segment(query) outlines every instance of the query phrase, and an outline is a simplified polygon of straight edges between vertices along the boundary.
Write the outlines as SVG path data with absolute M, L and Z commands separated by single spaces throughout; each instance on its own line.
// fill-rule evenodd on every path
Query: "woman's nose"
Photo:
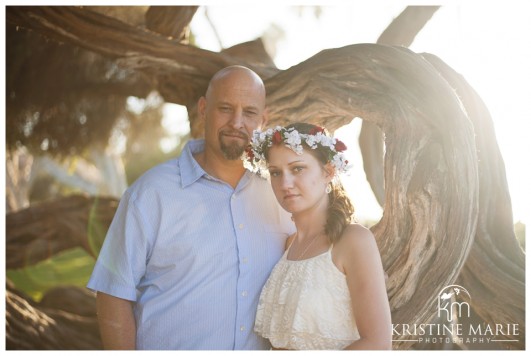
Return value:
M 288 190 L 292 188 L 293 188 L 293 177 L 289 174 L 283 174 L 282 177 L 281 186 L 284 190 Z

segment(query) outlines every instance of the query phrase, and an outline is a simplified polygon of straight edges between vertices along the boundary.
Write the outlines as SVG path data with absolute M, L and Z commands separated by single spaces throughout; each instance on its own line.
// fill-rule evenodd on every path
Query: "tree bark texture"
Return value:
M 118 65 L 125 68 L 140 69 L 163 85 L 158 86 L 159 93 L 164 97 L 166 101 L 193 107 L 204 92 L 212 75 L 220 69 L 229 65 L 240 64 L 248 66 L 265 79 L 279 71 L 264 64 L 244 61 L 226 54 L 213 52 L 181 44 L 176 40 L 172 40 L 150 31 L 128 25 L 118 20 L 83 8 L 63 6 L 47 7 L 13 6 L 6 8 L 6 20 L 10 24 L 32 30 L 52 39 L 87 49 L 115 59 Z
M 523 297 L 512 298 L 510 311 L 500 303 L 491 308 L 490 299 L 506 296 L 500 290 L 521 282 L 519 278 L 504 279 L 512 273 L 522 273 L 521 263 L 500 256 L 511 256 L 514 246 L 509 238 L 510 203 L 504 175 L 488 178 L 504 167 L 500 157 L 495 163 L 479 166 L 475 136 L 485 123 L 477 123 L 476 131 L 453 87 L 441 75 L 434 62 L 403 48 L 374 44 L 361 44 L 323 51 L 298 65 L 281 72 L 267 65 L 252 63 L 221 53 L 215 53 L 180 44 L 144 30 L 130 27 L 116 20 L 77 8 L 67 7 L 49 8 L 11 7 L 7 9 L 7 22 L 31 29 L 57 40 L 84 47 L 117 59 L 117 63 L 125 67 L 140 68 L 153 75 L 163 84 L 166 100 L 193 107 L 214 72 L 229 64 L 244 64 L 258 72 L 265 79 L 271 125 L 284 125 L 298 120 L 322 125 L 333 131 L 359 117 L 374 124 L 383 132 L 385 139 L 384 171 L 385 201 L 383 217 L 372 229 L 376 237 L 388 276 L 388 292 L 395 324 L 428 323 L 436 313 L 436 296 L 442 288 L 456 281 L 469 254 L 475 237 L 479 246 L 473 249 L 462 275 L 463 284 L 475 284 L 485 298 L 475 306 L 477 314 L 491 321 L 504 314 L 504 320 L 518 322 L 518 314 L 524 307 Z M 60 250 L 52 240 L 54 228 L 44 224 L 31 229 L 27 222 L 40 215 L 33 213 L 15 224 L 7 222 L 8 266 L 26 258 L 17 251 L 28 247 L 37 238 L 46 241 L 39 249 Z M 91 210 L 83 203 L 76 208 L 59 210 L 61 214 L 73 213 L 78 226 L 65 229 L 83 229 L 81 234 L 71 234 L 76 240 L 73 245 L 83 244 L 83 236 Z M 496 266 L 500 260 L 505 261 L 494 276 L 478 278 L 482 268 Z M 495 214 L 503 216 L 502 235 L 508 239 L 498 241 L 499 232 L 491 224 Z M 498 189 L 499 196 L 489 197 L 480 189 L 490 189 L 498 183 L 505 184 Z M 48 220 L 59 226 L 55 235 L 60 242 L 66 222 Z M 395 348 L 408 348 L 409 344 L 397 342 Z M 42 254 L 31 254 L 31 261 L 37 260 Z M 19 243 L 9 236 L 24 236 Z M 41 213 L 57 213 L 51 207 Z M 111 209 L 101 214 L 112 218 Z
M 385 203 L 384 178 L 383 166 L 384 148 L 384 139 L 383 134 L 377 125 L 367 120 L 363 120 L 361 127 L 358 141 L 363 162 L 363 167 L 367 180 L 376 199 L 379 205 L 383 207 Z
M 427 22 L 431 19 L 433 15 L 441 6 L 408 6 L 398 17 L 394 19 L 388 27 L 382 32 L 377 41 L 378 44 L 394 45 L 399 46 L 408 47 L 413 43 L 414 39 Z
M 93 295 L 83 290 L 73 287 L 64 288 L 51 292 L 50 298 L 53 302 L 46 301 L 40 304 L 33 303 L 26 297 L 19 293 L 8 283 L 6 290 L 6 350 L 93 350 L 102 349 L 95 309 L 95 299 Z
M 181 43 L 185 40 L 187 40 L 188 34 L 187 28 L 198 8 L 198 6 L 150 6 L 145 16 L 147 28 L 162 35 L 176 39 Z
M 107 230 L 114 215 L 118 202 L 117 198 L 95 197 L 90 197 L 82 195 L 74 195 L 51 201 L 33 205 L 25 209 L 6 215 L 6 269 L 12 269 L 21 268 L 38 263 L 60 252 L 76 247 L 81 247 L 93 256 L 97 256 Z
M 496 140 L 492 118 L 485 104 L 476 92 L 463 77 L 434 55 L 426 54 L 423 56 L 432 63 L 455 89 L 462 101 L 470 119 L 475 128 L 475 139 L 478 156 L 479 182 L 479 215 L 474 244 L 459 277 L 458 282 L 467 288 L 474 298 L 472 306 L 480 317 L 491 325 L 500 324 L 519 324 L 520 336 L 517 342 L 505 343 L 510 348 L 525 349 L 525 255 L 516 238 L 514 230 L 511 202 L 503 159 Z M 501 336 L 499 338 L 515 339 L 511 336 Z
M 381 130 L 371 121 L 363 120 L 359 138 L 359 144 L 362 157 L 364 170 L 368 181 L 378 203 L 383 207 L 385 200 L 383 162 L 384 143 Z M 395 18 L 377 40 L 377 44 L 394 45 L 398 46 L 409 47 L 413 42 L 416 36 L 441 6 L 408 6 L 399 16 Z

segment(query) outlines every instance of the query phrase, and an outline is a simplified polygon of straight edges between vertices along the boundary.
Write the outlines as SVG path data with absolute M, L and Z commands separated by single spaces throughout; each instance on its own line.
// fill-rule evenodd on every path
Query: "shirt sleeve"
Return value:
M 94 268 L 93 272 L 87 285 L 88 288 L 127 300 L 136 301 L 137 297 L 137 286 L 141 279 L 145 275 L 148 256 L 148 242 L 153 235 L 153 230 L 147 220 L 143 215 L 143 211 L 139 208 L 130 192 L 126 192 L 122 198 L 108 231 Z

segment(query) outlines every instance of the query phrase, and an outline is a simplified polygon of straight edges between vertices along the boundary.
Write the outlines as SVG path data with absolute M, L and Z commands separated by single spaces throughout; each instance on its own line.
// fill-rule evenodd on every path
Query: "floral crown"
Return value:
M 343 153 L 347 147 L 343 142 L 335 138 L 326 135 L 324 128 L 316 126 L 311 129 L 308 134 L 299 133 L 294 127 L 287 128 L 278 126 L 264 131 L 254 131 L 251 142 L 244 155 L 244 161 L 250 170 L 262 174 L 267 171 L 265 154 L 266 150 L 274 144 L 279 144 L 283 143 L 300 156 L 303 151 L 302 141 L 311 149 L 323 148 L 328 155 L 327 159 L 336 169 L 336 173 L 343 173 L 347 172 L 350 166 Z

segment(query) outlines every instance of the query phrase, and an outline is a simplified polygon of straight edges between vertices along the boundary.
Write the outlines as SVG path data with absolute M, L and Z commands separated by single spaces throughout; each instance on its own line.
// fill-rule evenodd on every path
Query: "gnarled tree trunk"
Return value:
M 424 57 L 432 63 L 456 90 L 464 105 L 469 117 L 475 128 L 476 147 L 478 154 L 479 182 L 479 215 L 474 244 L 459 277 L 458 281 L 469 290 L 474 297 L 472 307 L 479 316 L 490 325 L 503 324 L 518 324 L 520 335 L 517 342 L 506 343 L 510 347 L 525 349 L 525 254 L 518 243 L 514 231 L 511 201 L 507 183 L 504 163 L 496 140 L 493 123 L 488 109 L 475 90 L 468 84 L 464 78 L 453 70 L 437 57 L 425 53 Z M 515 340 L 514 335 L 498 335 L 500 339 Z
M 363 167 L 368 181 L 378 203 L 383 207 L 385 200 L 383 162 L 384 143 L 382 133 L 378 126 L 370 121 L 363 120 L 359 137 L 359 144 L 363 162 Z M 392 22 L 380 36 L 377 41 L 377 44 L 392 45 L 408 47 L 412 44 L 416 36 L 439 8 L 439 6 L 409 6 L 396 18 Z
M 96 257 L 118 205 L 118 198 L 92 197 L 80 195 L 73 195 L 48 202 L 33 205 L 26 209 L 7 214 L 6 221 L 6 269 L 12 269 L 21 268 L 35 264 L 65 250 L 77 247 L 81 247 L 90 254 Z
M 156 33 L 128 25 L 116 19 L 105 16 L 98 13 L 77 7 L 19 7 L 13 6 L 7 8 L 6 19 L 8 23 L 30 29 L 50 38 L 87 49 L 115 59 L 117 64 L 125 68 L 140 69 L 156 81 L 159 92 L 167 101 L 191 107 L 195 105 L 200 95 L 204 93 L 210 79 L 218 70 L 228 65 L 245 64 L 264 78 L 278 72 L 278 69 L 243 61 L 226 54 L 213 52 L 185 45 Z
M 50 292 L 48 300 L 44 300 L 40 305 L 30 302 L 28 298 L 15 291 L 9 282 L 6 289 L 6 350 L 93 350 L 102 348 L 97 320 L 95 312 L 95 300 L 94 296 L 85 291 L 74 287 L 62 288 Z

